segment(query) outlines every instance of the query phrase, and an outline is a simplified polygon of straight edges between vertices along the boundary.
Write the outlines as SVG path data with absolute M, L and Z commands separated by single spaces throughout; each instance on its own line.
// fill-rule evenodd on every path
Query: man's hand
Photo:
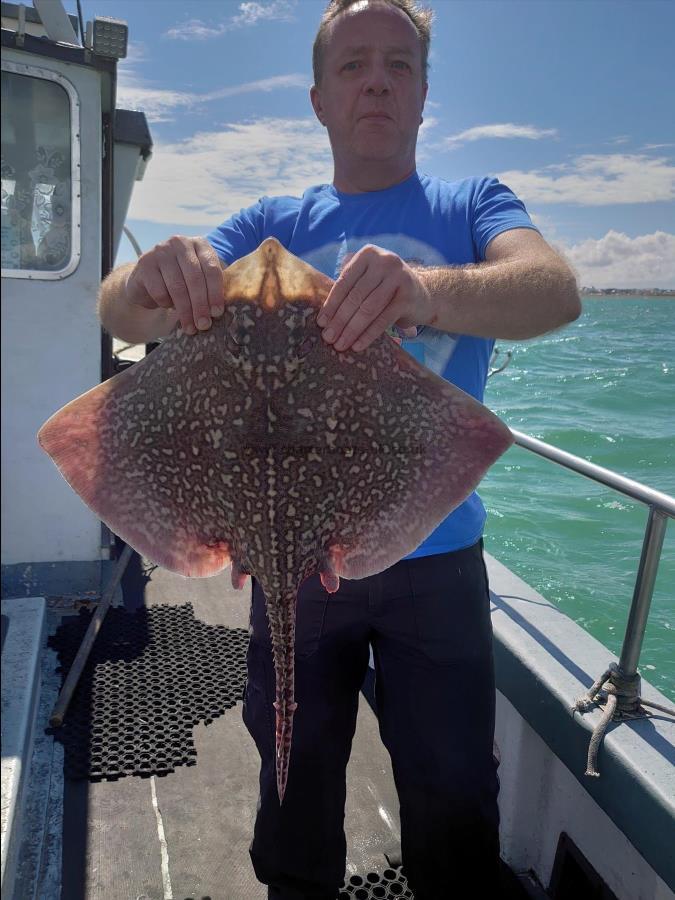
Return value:
M 160 308 L 173 309 L 184 332 L 193 335 L 212 326 L 212 317 L 219 317 L 224 313 L 222 265 L 214 249 L 204 238 L 196 237 L 173 236 L 142 255 L 127 277 L 126 294 L 130 304 L 149 309 Z
M 332 288 L 317 319 L 319 326 L 324 328 L 322 337 L 339 351 L 352 348 L 356 351 L 364 350 L 393 324 L 412 333 L 416 330 L 410 327 L 429 322 L 433 313 L 430 295 L 419 276 L 398 255 L 373 245 L 366 245 L 349 258 Z

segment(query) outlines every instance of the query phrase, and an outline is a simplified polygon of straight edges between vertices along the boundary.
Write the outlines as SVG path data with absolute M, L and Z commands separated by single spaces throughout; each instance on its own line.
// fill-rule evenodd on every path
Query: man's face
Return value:
M 422 72 L 420 41 L 413 24 L 401 10 L 372 1 L 364 0 L 333 20 L 324 49 L 322 83 L 312 88 L 311 99 L 318 118 L 327 128 L 336 163 L 354 163 L 360 161 L 414 162 L 415 145 L 427 88 Z

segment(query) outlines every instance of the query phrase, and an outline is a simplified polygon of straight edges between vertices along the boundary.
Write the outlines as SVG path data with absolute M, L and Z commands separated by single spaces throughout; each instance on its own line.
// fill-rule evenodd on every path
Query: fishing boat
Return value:
M 93 301 L 101 280 L 114 266 L 133 189 L 152 157 L 152 139 L 144 114 L 116 106 L 117 63 L 126 53 L 127 24 L 108 17 L 69 16 L 59 0 L 34 0 L 34 7 L 2 2 L 2 524 L 2 895 L 9 900 L 249 899 L 266 897 L 248 857 L 258 791 L 258 755 L 240 717 L 248 623 L 247 595 L 233 592 L 228 575 L 188 580 L 151 566 L 128 549 L 80 502 L 36 443 L 36 432 L 53 411 L 134 361 L 101 332 Z M 635 545 L 637 580 L 619 659 L 497 559 L 488 555 L 497 688 L 496 757 L 499 761 L 501 838 L 505 898 L 667 900 L 675 897 L 675 729 L 667 698 L 636 673 L 667 522 L 675 513 L 675 499 L 517 431 L 514 440 L 523 449 L 643 504 L 649 511 L 642 546 Z M 348 864 L 341 898 L 412 898 L 401 863 L 397 800 L 388 756 L 380 741 L 371 667 L 363 689 L 349 770 L 346 821 Z M 469 697 L 456 700 L 458 718 Z

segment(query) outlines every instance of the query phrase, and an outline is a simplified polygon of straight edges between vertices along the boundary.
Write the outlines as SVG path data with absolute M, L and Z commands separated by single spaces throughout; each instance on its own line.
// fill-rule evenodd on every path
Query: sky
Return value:
M 675 288 L 675 56 L 671 47 L 675 30 L 675 2 L 664 0 L 426 0 L 435 13 L 430 59 L 429 92 L 417 149 L 417 170 L 451 181 L 474 175 L 495 175 L 521 198 L 545 239 L 569 261 L 583 286 Z M 119 66 L 118 107 L 144 111 L 155 146 L 143 179 L 135 187 L 126 223 L 144 251 L 174 234 L 203 235 L 234 212 L 269 194 L 301 194 L 308 186 L 332 181 L 332 160 L 326 133 L 310 106 L 311 47 L 325 3 L 316 0 L 81 0 L 85 22 L 99 14 L 125 20 L 129 27 L 129 52 Z M 124 237 L 115 264 L 136 259 L 130 242 Z M 76 0 L 64 0 L 68 13 L 76 13 Z

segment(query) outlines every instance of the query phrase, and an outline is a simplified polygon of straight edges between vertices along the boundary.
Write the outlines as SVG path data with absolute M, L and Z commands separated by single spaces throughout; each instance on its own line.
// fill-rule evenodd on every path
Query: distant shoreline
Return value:
M 633 297 L 663 298 L 670 299 L 675 298 L 675 289 L 670 290 L 662 289 L 603 289 L 583 288 L 580 289 L 580 295 L 583 297 L 612 298 Z

